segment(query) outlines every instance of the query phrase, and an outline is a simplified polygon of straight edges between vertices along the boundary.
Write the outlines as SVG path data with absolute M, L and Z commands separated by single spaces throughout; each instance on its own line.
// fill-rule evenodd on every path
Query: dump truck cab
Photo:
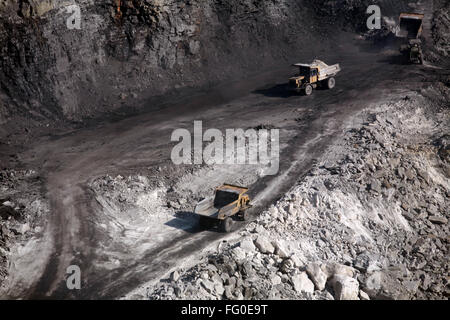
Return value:
M 410 62 L 417 64 L 422 64 L 423 62 L 423 55 L 422 50 L 421 43 L 419 39 L 411 39 L 409 42 L 410 49 L 409 50 L 409 58 Z
M 250 202 L 250 198 L 248 194 L 248 188 L 228 184 L 224 184 L 217 188 L 213 197 L 205 199 L 197 204 L 195 208 L 194 213 L 199 216 L 199 223 L 202 228 L 207 228 L 217 224 L 225 233 L 231 231 L 232 217 L 237 216 L 242 220 L 247 220 L 248 218 L 247 210 L 251 207 Z
M 318 67 L 312 67 L 308 65 L 295 64 L 292 66 L 298 67 L 298 71 L 297 74 L 289 79 L 289 83 L 294 87 L 300 88 L 301 87 L 305 84 L 311 84 L 317 83 L 318 79 Z
M 310 64 L 305 64 L 301 63 L 293 64 L 293 66 L 297 68 L 298 71 L 295 76 L 290 78 L 288 83 L 289 89 L 306 95 L 310 95 L 312 93 L 313 89 L 319 86 L 323 86 L 329 89 L 334 88 L 335 84 L 335 77 L 337 73 L 341 70 L 339 64 L 329 66 L 320 60 L 316 59 Z

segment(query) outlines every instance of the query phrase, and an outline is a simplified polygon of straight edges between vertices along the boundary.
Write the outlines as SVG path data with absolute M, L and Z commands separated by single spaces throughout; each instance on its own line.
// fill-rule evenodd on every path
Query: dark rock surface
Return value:
M 293 52 L 312 50 L 319 40 L 321 26 L 316 23 L 309 1 L 282 0 L 278 1 L 146 1 L 142 0 L 126 1 L 107 0 L 100 1 L 85 0 L 76 2 L 81 10 L 81 29 L 69 29 L 66 22 L 72 14 L 66 13 L 66 5 L 58 1 L 2 1 L 0 8 L 0 57 L 1 65 L 0 81 L 2 90 L 0 107 L 2 119 L 9 115 L 28 113 L 38 118 L 64 118 L 77 120 L 121 107 L 133 108 L 137 105 L 136 98 L 154 96 L 182 88 L 206 86 L 221 80 L 241 77 L 250 72 L 258 71 L 280 59 L 293 56 Z
M 30 116 L 37 121 L 48 119 L 66 119 L 78 121 L 87 117 L 98 116 L 113 110 L 129 111 L 148 107 L 147 98 L 176 92 L 184 88 L 203 87 L 219 83 L 223 80 L 241 78 L 253 72 L 259 72 L 282 61 L 289 63 L 292 58 L 306 54 L 315 56 L 333 48 L 327 48 L 323 40 L 336 35 L 336 26 L 343 26 L 349 30 L 367 31 L 364 27 L 367 17 L 365 10 L 373 1 L 361 0 L 329 1 L 325 2 L 309 0 L 243 1 L 219 1 L 135 0 L 131 1 L 111 0 L 83 0 L 64 3 L 54 0 L 24 1 L 2 0 L 0 4 L 0 123 L 14 115 Z M 383 7 L 383 15 L 389 16 L 407 8 L 408 1 L 384 1 L 374 1 Z M 67 7 L 75 3 L 80 7 L 81 19 L 80 30 L 67 28 L 72 13 L 67 13 Z M 436 43 L 445 44 L 445 40 L 436 35 Z M 446 21 L 445 13 L 435 18 Z M 445 35 L 445 24 L 438 29 Z

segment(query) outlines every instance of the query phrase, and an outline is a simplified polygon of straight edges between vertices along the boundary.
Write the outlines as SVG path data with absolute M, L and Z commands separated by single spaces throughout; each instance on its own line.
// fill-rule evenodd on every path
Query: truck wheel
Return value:
M 307 96 L 311 95 L 313 91 L 313 87 L 311 85 L 307 85 L 304 90 L 305 95 Z
M 249 211 L 245 210 L 241 212 L 240 215 L 241 219 L 244 221 L 248 221 L 250 217 L 248 212 Z
M 227 233 L 231 231 L 232 223 L 233 223 L 232 219 L 228 217 L 223 220 L 222 219 L 221 226 L 221 230 L 226 233 Z
M 327 81 L 326 84 L 328 89 L 333 89 L 335 87 L 336 81 L 334 77 L 330 77 Z

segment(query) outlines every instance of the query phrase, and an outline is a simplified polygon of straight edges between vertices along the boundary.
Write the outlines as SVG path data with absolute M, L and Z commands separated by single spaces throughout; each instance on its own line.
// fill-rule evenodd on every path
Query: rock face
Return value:
M 292 62 L 290 57 L 311 56 L 318 46 L 325 51 L 329 30 L 335 31 L 337 24 L 345 23 L 353 28 L 364 30 L 367 6 L 373 3 L 368 0 L 352 1 L 344 4 L 339 1 L 320 2 L 307 0 L 245 1 L 230 0 L 224 1 L 134 0 L 130 1 L 108 0 L 84 0 L 74 1 L 42 0 L 32 1 L 2 0 L 0 6 L 0 122 L 25 112 L 35 118 L 80 120 L 85 117 L 95 116 L 123 107 L 137 109 L 144 99 L 186 88 L 208 86 L 227 79 L 236 79 L 281 61 Z M 439 54 L 448 55 L 448 44 L 444 44 L 448 33 L 448 17 L 441 13 L 435 23 L 438 33 L 435 38 Z M 406 1 L 378 1 L 384 7 L 383 15 L 389 16 L 406 9 Z M 74 28 L 75 11 L 74 4 L 80 13 L 79 28 Z M 294 30 L 296 39 L 308 41 L 308 46 L 292 37 Z
M 184 87 L 200 87 L 228 79 L 238 78 L 285 57 L 293 52 L 302 52 L 306 47 L 299 41 L 291 41 L 288 36 L 296 29 L 296 37 L 303 38 L 316 31 L 308 11 L 309 1 L 282 0 L 274 2 L 244 0 L 215 1 L 141 0 L 126 1 L 110 0 L 84 0 L 63 2 L 54 0 L 22 1 L 6 0 L 0 2 L 0 82 L 2 90 L 0 94 L 0 120 L 23 111 L 32 111 L 33 115 L 48 118 L 61 117 L 75 120 L 109 111 L 125 105 L 135 107 L 137 103 L 135 96 L 145 98 L 162 94 Z M 73 5 L 77 5 L 80 10 L 80 29 L 71 28 L 74 17 Z M 311 47 L 314 40 L 309 39 Z

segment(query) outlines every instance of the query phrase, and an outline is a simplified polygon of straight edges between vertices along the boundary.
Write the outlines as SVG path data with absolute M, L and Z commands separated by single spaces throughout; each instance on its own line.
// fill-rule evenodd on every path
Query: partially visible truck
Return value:
M 423 57 L 422 44 L 420 38 L 423 28 L 423 21 L 424 15 L 419 13 L 401 13 L 399 19 L 399 26 L 396 33 L 397 38 L 405 38 L 407 43 L 401 45 L 400 51 L 408 62 L 416 64 L 423 64 Z

